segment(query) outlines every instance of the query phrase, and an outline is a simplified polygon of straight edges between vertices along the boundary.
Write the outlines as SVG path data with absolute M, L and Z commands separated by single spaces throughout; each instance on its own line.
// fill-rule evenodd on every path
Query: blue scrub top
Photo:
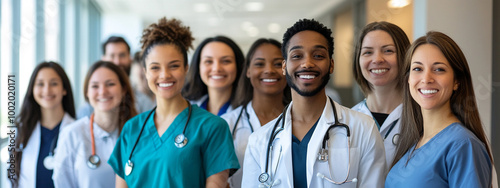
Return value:
M 178 115 L 170 126 L 160 138 L 154 123 L 154 113 L 146 120 L 149 111 L 138 115 L 130 120 L 125 124 L 112 154 L 108 162 L 112 167 L 117 175 L 123 178 L 127 183 L 129 187 L 205 187 L 206 179 L 212 175 L 228 169 L 236 169 L 240 168 L 234 149 L 233 142 L 227 123 L 222 119 L 202 109 L 193 104 L 191 118 L 185 132 L 188 142 L 186 146 L 182 148 L 177 148 L 174 143 L 174 139 L 177 135 L 181 134 L 188 117 L 188 108 L 185 109 Z M 147 122 L 143 132 L 131 158 L 134 165 L 132 172 L 129 176 L 125 176 L 124 170 L 125 164 L 138 137 L 142 126 L 145 121 Z
M 59 124 L 51 130 L 41 126 L 40 148 L 37 162 L 36 185 L 37 188 L 52 188 L 54 187 L 54 183 L 52 179 L 53 171 L 46 168 L 45 167 L 43 163 L 44 159 L 48 156 L 51 151 L 51 146 L 54 141 L 54 148 L 57 147 L 57 135 L 59 134 L 59 130 L 61 122 L 59 122 Z
M 492 168 L 490 159 L 487 151 L 483 143 L 470 131 L 458 123 L 453 123 L 437 134 L 429 141 L 421 147 L 414 150 L 414 146 L 400 159 L 390 171 L 386 179 L 385 188 L 400 187 L 412 188 L 429 187 L 435 188 L 444 187 L 490 187 L 492 178 Z M 412 155 L 409 161 L 407 156 Z
M 225 114 L 227 111 L 230 105 L 230 100 L 224 104 L 219 110 L 217 116 L 221 116 Z M 207 96 L 207 99 L 200 105 L 200 109 L 201 108 L 205 110 L 207 110 L 207 107 L 209 99 Z
M 307 147 L 310 140 L 318 122 L 319 122 L 319 118 L 313 126 L 306 134 L 301 141 L 294 135 L 292 133 L 292 150 L 293 172 L 293 177 L 294 187 L 297 188 L 307 188 L 307 178 L 306 174 L 307 166 Z

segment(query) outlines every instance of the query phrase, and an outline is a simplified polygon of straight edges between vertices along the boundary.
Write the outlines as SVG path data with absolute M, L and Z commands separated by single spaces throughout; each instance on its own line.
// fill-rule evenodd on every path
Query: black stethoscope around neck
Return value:
M 151 114 L 155 111 L 157 107 L 155 106 L 149 113 L 143 123 L 141 130 L 129 156 L 127 161 L 125 165 L 125 175 L 128 176 L 130 175 L 133 169 L 134 165 L 134 164 L 131 159 L 134 151 L 139 141 L 144 129 L 148 119 L 150 118 Z M 186 144 L 187 146 L 188 140 L 186 136 L 185 137 L 185 132 L 188 124 L 190 120 L 192 112 L 192 108 L 191 104 L 187 101 L 188 105 L 188 117 L 183 129 L 182 133 L 176 136 L 174 140 L 174 143 L 177 148 L 183 148 Z
M 233 128 L 232 135 L 234 141 L 235 137 L 235 133 L 238 125 L 238 123 L 240 120 L 242 116 L 243 112 L 244 110 L 245 112 L 245 114 L 247 118 L 247 121 L 249 125 L 251 132 L 252 134 L 254 131 L 254 130 L 250 121 L 250 117 L 248 112 L 247 107 L 248 104 L 245 104 L 242 108 L 235 123 L 235 127 Z
M 272 144 L 276 137 L 280 132 L 284 130 L 285 123 L 286 119 L 286 114 L 289 104 L 284 109 L 281 116 L 277 120 L 272 130 L 269 141 L 267 146 L 266 159 L 265 171 L 259 175 L 258 179 L 261 184 L 262 185 L 258 187 L 273 187 L 281 182 L 278 180 L 271 180 L 271 182 L 267 182 L 271 178 L 269 169 L 269 161 L 270 151 L 272 150 L 273 144 Z M 346 129 L 346 133 L 348 149 L 348 157 L 350 154 L 350 130 L 348 125 L 339 122 L 338 119 L 337 111 L 332 99 L 328 97 L 331 105 L 335 121 L 326 131 L 322 142 L 322 146 L 319 151 L 317 160 L 321 162 L 329 162 L 328 157 L 328 141 L 330 137 L 329 132 L 331 128 L 341 127 Z M 357 182 L 357 178 L 355 178 L 348 180 L 350 168 L 350 158 L 348 158 L 348 165 L 347 174 L 344 180 L 340 182 L 337 182 L 325 176 L 324 174 L 318 173 L 317 176 L 330 182 L 334 184 L 340 185 L 346 183 L 353 182 Z M 278 166 L 281 154 L 281 150 L 278 159 Z M 281 120 L 281 127 L 277 128 L 280 122 Z M 278 167 L 277 165 L 276 167 L 275 174 Z

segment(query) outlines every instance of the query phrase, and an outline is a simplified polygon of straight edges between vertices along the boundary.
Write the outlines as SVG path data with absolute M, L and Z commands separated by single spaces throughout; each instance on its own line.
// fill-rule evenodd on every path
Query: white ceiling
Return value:
M 281 41 L 283 33 L 289 27 L 296 21 L 302 18 L 315 18 L 330 10 L 345 0 L 253 0 L 249 1 L 245 0 L 95 0 L 102 10 L 104 15 L 109 14 L 127 14 L 140 17 L 145 27 L 164 16 L 168 18 L 178 18 L 182 20 L 184 24 L 190 26 L 195 38 L 195 45 L 207 37 L 218 35 L 225 35 L 233 39 L 245 50 L 257 39 L 262 37 L 269 38 L 273 38 Z M 253 11 L 250 9 L 258 9 Z

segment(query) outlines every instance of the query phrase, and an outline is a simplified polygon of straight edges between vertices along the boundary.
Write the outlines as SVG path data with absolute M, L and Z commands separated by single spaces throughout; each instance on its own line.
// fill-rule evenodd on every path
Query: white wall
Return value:
M 489 139 L 491 137 L 491 110 L 492 76 L 491 72 L 492 64 L 492 10 L 493 0 L 480 0 L 476 1 L 464 0 L 419 0 L 414 2 L 414 39 L 424 35 L 428 31 L 433 30 L 442 32 L 450 36 L 460 47 L 464 53 L 468 61 L 471 72 L 480 116 Z
M 111 36 L 119 36 L 124 37 L 129 44 L 131 48 L 131 55 L 140 50 L 140 39 L 142 35 L 143 27 L 143 23 L 142 19 L 138 16 L 134 16 L 133 14 L 109 13 L 102 13 L 102 27 L 101 44 Z

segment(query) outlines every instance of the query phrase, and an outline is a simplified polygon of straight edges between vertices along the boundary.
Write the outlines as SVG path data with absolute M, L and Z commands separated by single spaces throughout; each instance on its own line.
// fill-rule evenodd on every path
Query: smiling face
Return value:
M 282 95 L 283 91 L 286 86 L 286 80 L 281 69 L 282 65 L 283 58 L 280 49 L 276 46 L 271 44 L 265 43 L 257 48 L 250 61 L 250 64 L 246 73 L 246 76 L 249 78 L 254 90 L 254 96 L 259 95 L 274 95 L 278 94 Z
M 379 30 L 375 30 L 366 34 L 363 40 L 361 47 L 361 51 L 359 59 L 362 74 L 365 79 L 374 86 L 384 86 L 391 85 L 396 86 L 397 82 L 398 72 L 398 64 L 397 60 L 396 47 L 391 36 L 385 31 Z
M 231 91 L 232 84 L 236 80 L 237 70 L 234 52 L 228 45 L 222 42 L 210 42 L 204 46 L 201 52 L 200 56 L 200 76 L 202 80 L 207 86 L 208 89 L 227 90 Z
M 127 74 L 130 72 L 132 60 L 131 60 L 127 45 L 125 43 L 121 42 L 116 42 L 114 43 L 109 43 L 105 46 L 106 50 L 105 49 L 106 53 L 102 56 L 102 60 L 112 62 L 122 68 Z
M 60 107 L 62 108 L 62 98 L 66 95 L 66 91 L 63 87 L 62 80 L 54 69 L 50 68 L 41 68 L 36 77 L 34 86 L 33 90 L 33 94 L 35 101 L 39 104 L 42 109 L 52 109 Z
M 90 78 L 87 92 L 87 96 L 91 105 L 94 109 L 95 113 L 106 112 L 117 110 L 120 104 L 125 93 L 124 89 L 123 89 L 117 74 L 111 70 L 105 67 L 101 67 L 96 69 Z
M 328 45 L 325 37 L 318 33 L 313 31 L 305 30 L 307 31 L 302 31 L 296 34 L 290 39 L 287 50 L 288 54 L 286 62 L 284 62 L 282 68 L 286 73 L 288 83 L 291 88 L 300 95 L 308 97 L 317 95 L 321 91 L 324 89 L 329 80 L 329 74 L 333 73 L 333 68 L 334 64 L 333 59 L 331 59 L 328 53 Z
M 454 78 L 454 72 L 450 64 L 438 47 L 431 44 L 423 44 L 415 49 L 414 53 L 411 59 L 410 75 L 408 80 L 410 93 L 412 97 L 420 106 L 424 110 L 429 110 L 445 108 L 450 108 L 450 99 L 454 90 L 458 89 L 459 85 Z
M 184 65 L 184 59 L 183 55 L 175 45 L 169 44 L 159 45 L 153 47 L 148 55 L 145 60 L 146 66 L 146 77 L 149 87 L 156 96 L 157 99 L 170 99 L 176 97 L 182 97 L 181 92 L 184 85 L 185 79 L 186 74 L 188 67 Z

